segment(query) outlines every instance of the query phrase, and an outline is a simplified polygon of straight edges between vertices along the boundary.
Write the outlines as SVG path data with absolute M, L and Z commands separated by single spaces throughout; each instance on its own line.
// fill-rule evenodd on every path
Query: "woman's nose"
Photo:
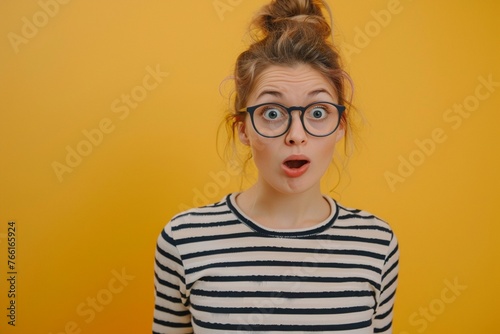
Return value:
M 291 124 L 289 129 L 286 134 L 285 139 L 287 144 L 291 145 L 304 144 L 307 140 L 307 134 L 303 126 L 300 116 L 300 111 L 296 110 L 291 113 Z

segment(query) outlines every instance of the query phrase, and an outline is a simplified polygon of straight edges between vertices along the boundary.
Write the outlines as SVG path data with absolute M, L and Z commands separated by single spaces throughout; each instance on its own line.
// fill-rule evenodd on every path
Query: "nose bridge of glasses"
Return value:
M 287 108 L 286 108 L 288 115 L 290 119 L 290 123 L 292 123 L 294 119 L 294 115 L 294 111 L 298 111 L 295 114 L 298 116 L 295 117 L 297 122 L 298 121 L 302 123 L 304 112 L 305 114 L 306 109 L 305 107 L 297 106 L 292 106 Z M 296 117 L 297 117 L 299 118 L 297 119 Z
M 301 115 L 305 112 L 306 108 L 301 106 L 293 106 L 286 108 L 291 117 L 293 111 L 298 111 L 299 113 L 299 115 Z
M 287 108 L 288 113 L 289 117 L 288 127 L 286 131 L 284 132 L 290 132 L 290 131 L 294 126 L 299 128 L 300 130 L 305 131 L 306 131 L 306 127 L 305 127 L 303 115 L 304 115 L 306 108 L 299 106 L 292 106 Z M 293 112 L 296 111 L 295 113 Z

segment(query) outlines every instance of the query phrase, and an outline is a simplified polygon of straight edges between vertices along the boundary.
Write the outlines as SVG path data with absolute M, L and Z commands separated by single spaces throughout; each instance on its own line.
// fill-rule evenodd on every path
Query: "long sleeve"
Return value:
M 399 251 L 397 239 L 393 232 L 389 245 L 387 254 L 384 263 L 382 274 L 381 290 L 379 299 L 374 318 L 374 333 L 383 333 L 388 334 L 392 333 L 392 325 L 393 313 L 398 276 L 399 262 Z
M 174 239 L 171 235 L 170 223 L 169 223 L 158 237 L 155 257 L 155 276 L 154 280 L 155 286 L 155 305 L 153 327 L 153 334 L 193 333 L 191 322 L 191 316 L 187 306 L 184 272 L 183 264 Z

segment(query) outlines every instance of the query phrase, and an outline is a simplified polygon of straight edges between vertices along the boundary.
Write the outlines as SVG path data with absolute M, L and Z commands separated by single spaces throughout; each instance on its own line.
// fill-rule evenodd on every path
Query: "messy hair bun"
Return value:
M 265 36 L 274 35 L 278 35 L 282 32 L 297 32 L 301 29 L 308 30 L 315 30 L 319 37 L 328 38 L 331 32 L 330 27 L 325 20 L 320 8 L 322 2 L 309 1 L 305 0 L 299 0 L 295 1 L 275 1 L 268 5 L 263 7 L 252 23 L 253 26 L 261 31 Z
M 331 20 L 331 15 L 328 5 L 322 0 L 273 0 L 268 4 L 263 6 L 251 22 L 250 27 L 252 42 L 248 49 L 240 54 L 237 59 L 234 71 L 235 90 L 233 111 L 227 116 L 228 126 L 232 132 L 233 139 L 236 131 L 236 124 L 242 120 L 245 113 L 240 111 L 245 108 L 256 79 L 263 70 L 272 65 L 287 66 L 294 66 L 298 64 L 307 64 L 325 76 L 333 86 L 337 94 L 339 104 L 350 105 L 346 90 L 346 83 L 350 83 L 350 79 L 342 68 L 339 54 L 333 44 L 332 29 L 324 14 L 328 14 Z M 348 112 L 342 115 L 341 123 L 347 136 L 349 131 Z

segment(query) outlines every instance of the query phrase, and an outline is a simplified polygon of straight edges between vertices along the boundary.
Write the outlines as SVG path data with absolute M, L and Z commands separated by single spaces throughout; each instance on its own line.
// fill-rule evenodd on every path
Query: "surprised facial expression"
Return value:
M 257 184 L 266 187 L 270 190 L 282 193 L 294 193 L 307 191 L 314 188 L 319 190 L 321 177 L 323 176 L 332 160 L 336 143 L 343 137 L 344 131 L 341 126 L 331 135 L 324 137 L 315 137 L 306 132 L 301 122 L 299 110 L 294 110 L 290 127 L 286 133 L 279 137 L 273 138 L 264 137 L 258 134 L 252 124 L 249 113 L 246 117 L 245 122 L 240 125 L 239 136 L 242 143 L 251 147 L 253 158 L 259 173 Z M 255 85 L 248 99 L 247 106 L 252 106 L 264 103 L 277 103 L 287 107 L 294 106 L 306 106 L 319 101 L 325 102 L 338 103 L 338 98 L 335 90 L 331 83 L 319 72 L 308 65 L 301 64 L 291 67 L 274 65 L 267 68 L 257 77 Z

